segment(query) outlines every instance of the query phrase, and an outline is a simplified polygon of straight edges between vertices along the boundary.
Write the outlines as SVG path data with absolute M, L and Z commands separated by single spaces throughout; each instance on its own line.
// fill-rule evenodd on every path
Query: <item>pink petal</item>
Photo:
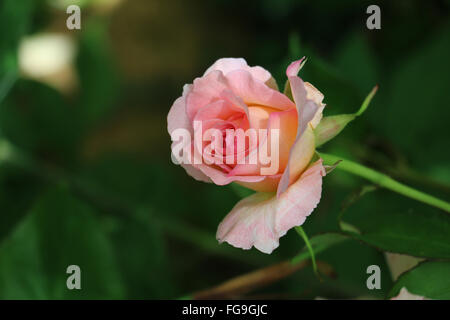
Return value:
M 311 128 L 307 128 L 301 136 L 297 138 L 292 147 L 289 154 L 289 159 L 285 169 L 280 180 L 280 182 L 277 188 L 277 196 L 279 196 L 288 189 L 291 184 L 298 179 L 300 175 L 309 163 L 314 154 L 315 148 L 315 139 L 314 134 Z
M 168 124 L 168 129 L 169 135 L 176 129 L 180 128 L 184 128 L 192 132 L 192 126 L 190 121 L 186 113 L 186 96 L 191 89 L 191 85 L 185 85 L 183 88 L 183 92 L 182 96 L 175 100 L 168 114 L 167 120 Z
M 201 78 L 195 79 L 192 86 L 190 91 L 186 97 L 186 111 L 188 118 L 192 121 L 198 111 L 207 105 L 218 100 L 222 99 L 225 92 L 229 92 L 229 88 L 226 80 L 221 71 L 214 71 Z
M 268 126 L 269 114 L 275 110 L 268 107 L 258 106 L 250 106 L 248 109 L 248 116 L 251 129 L 252 128 L 256 130 L 263 129 L 267 128 Z
M 240 114 L 245 115 L 245 112 L 240 108 L 236 106 L 228 101 L 224 100 L 217 100 L 199 109 L 198 110 L 194 118 L 194 121 L 203 121 L 213 119 L 217 119 L 228 120 L 232 116 L 236 114 Z
M 301 58 L 301 59 L 294 61 L 287 67 L 286 72 L 287 77 L 290 77 L 297 76 L 297 75 L 300 70 L 302 66 L 302 64 L 305 60 L 305 57 Z
M 276 218 L 278 232 L 283 235 L 291 228 L 303 224 L 306 218 L 316 207 L 320 201 L 322 188 L 322 177 L 325 176 L 326 172 L 322 164 L 322 160 L 320 159 L 307 169 L 296 182 L 291 185 L 278 199 L 280 211 Z
M 277 192 L 277 196 L 280 196 L 296 179 L 309 162 L 314 152 L 314 136 L 312 133 L 312 129 L 307 130 L 308 124 L 314 117 L 319 107 L 311 100 L 307 99 L 307 92 L 303 81 L 297 76 L 289 77 L 289 80 L 292 93 L 296 106 L 298 114 L 298 120 L 297 135 L 294 143 L 290 151 L 288 163 L 279 184 Z
M 308 100 L 312 100 L 315 104 L 319 106 L 318 110 L 313 118 L 310 123 L 314 129 L 319 123 L 322 118 L 322 113 L 325 106 L 323 102 L 324 96 L 320 91 L 311 84 L 308 82 L 304 82 L 305 87 L 307 92 L 307 98 Z
M 304 82 L 305 87 L 307 92 L 307 99 L 314 101 L 316 104 L 321 105 L 324 98 L 324 95 L 315 87 L 310 83 L 308 82 Z
M 225 75 L 232 71 L 239 70 L 244 70 L 249 72 L 255 78 L 263 82 L 270 81 L 272 77 L 270 72 L 259 66 L 252 67 L 248 66 L 247 62 L 242 58 L 221 58 L 215 62 L 212 66 L 207 69 L 204 75 L 206 75 L 211 72 L 216 70 L 220 71 Z
M 269 192 L 271 193 L 276 191 L 281 177 L 281 174 L 277 174 L 279 175 L 265 176 L 264 175 L 264 179 L 260 181 L 256 182 L 248 182 L 236 181 L 236 183 L 245 187 L 252 190 L 259 192 Z
M 271 253 L 279 244 L 279 238 L 286 234 L 288 230 L 295 226 L 301 225 L 318 204 L 321 196 L 322 182 L 322 177 L 326 174 L 322 164 L 322 160 L 318 160 L 304 172 L 300 178 L 293 184 L 281 196 L 277 198 L 274 193 L 256 193 L 240 201 L 224 219 L 220 224 L 216 236 L 219 242 L 227 242 L 236 247 L 244 249 L 249 249 L 253 246 L 264 253 Z
M 289 81 L 291 86 L 291 90 L 299 117 L 298 118 L 298 129 L 297 136 L 301 136 L 306 128 L 308 124 L 314 117 L 318 109 L 317 104 L 312 100 L 308 99 L 308 93 L 306 89 L 305 85 L 301 78 L 297 77 L 289 77 Z
M 227 78 L 229 87 L 234 94 L 242 99 L 248 106 L 255 105 L 267 106 L 273 108 L 273 109 L 286 110 L 294 107 L 294 103 L 286 96 L 278 91 L 271 88 L 264 83 L 253 77 L 248 71 L 242 70 L 236 70 L 229 73 L 225 76 Z
M 217 169 L 212 166 L 209 166 L 205 164 L 194 165 L 197 168 L 208 177 L 212 180 L 214 184 L 219 185 L 226 185 L 232 182 L 238 181 L 247 182 L 258 182 L 264 180 L 264 176 L 230 176 L 222 170 Z
M 267 124 L 263 127 L 268 130 L 267 139 L 259 142 L 260 147 L 252 152 L 258 152 L 263 145 L 271 146 L 270 133 L 270 129 L 279 129 L 278 151 L 279 153 L 278 162 L 278 172 L 283 172 L 287 165 L 291 148 L 295 141 L 297 129 L 297 113 L 295 109 L 291 109 L 284 111 L 279 111 L 268 114 Z M 260 175 L 262 164 L 258 162 L 258 164 L 249 164 L 249 154 L 245 164 L 237 164 L 233 170 L 228 175 Z M 249 109 L 250 115 L 252 115 L 251 107 Z M 251 122 L 255 122 L 254 119 L 250 118 Z M 251 189 L 256 190 L 255 189 L 250 186 Z M 259 159 L 259 154 L 258 154 L 257 159 Z M 263 166 L 267 168 L 267 165 Z
M 271 88 L 253 76 L 250 72 L 243 70 L 234 70 L 225 75 L 220 71 L 217 70 L 207 73 L 204 77 L 195 79 L 191 89 L 186 98 L 186 112 L 191 122 L 200 108 L 218 100 L 226 100 L 232 103 L 247 113 L 247 106 L 256 105 L 268 106 L 274 109 L 283 110 L 295 107 L 294 103 L 287 97 L 283 94 Z
M 171 135 L 173 131 L 180 128 L 188 130 L 192 136 L 193 130 L 192 126 L 187 116 L 186 111 L 186 96 L 191 90 L 191 85 L 185 85 L 183 89 L 183 94 L 175 101 L 170 110 L 167 118 L 168 124 L 168 131 Z M 211 179 L 207 177 L 207 176 L 198 169 L 189 164 L 180 164 L 185 169 L 187 173 L 195 179 L 199 181 L 207 182 L 211 182 Z M 175 145 L 182 142 L 174 141 L 171 147 L 173 149 Z
M 319 106 L 319 108 L 316 112 L 315 116 L 311 122 L 311 125 L 315 128 L 321 120 L 322 116 L 322 111 L 325 106 L 322 102 L 324 97 L 322 93 L 318 90 L 311 84 L 305 81 L 304 85 L 307 92 L 307 99 L 311 100 Z M 290 81 L 292 77 L 297 77 L 298 73 L 306 61 L 304 57 L 291 63 L 286 70 L 286 74 Z
M 195 180 L 204 182 L 211 183 L 212 181 L 211 179 L 200 170 L 196 168 L 192 165 L 188 164 L 182 164 L 180 165 L 184 168 L 188 175 L 189 175 L 195 179 Z

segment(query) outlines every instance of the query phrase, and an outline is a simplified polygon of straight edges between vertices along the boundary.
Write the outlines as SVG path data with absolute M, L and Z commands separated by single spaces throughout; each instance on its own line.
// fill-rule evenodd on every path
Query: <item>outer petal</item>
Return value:
M 187 116 L 186 111 L 186 96 L 191 89 L 191 85 L 185 85 L 183 89 L 183 95 L 176 100 L 172 106 L 170 110 L 167 118 L 168 126 L 168 131 L 170 135 L 173 131 L 180 128 L 188 130 L 193 135 L 193 129 L 191 124 Z M 189 164 L 181 164 L 188 174 L 197 180 L 207 182 L 211 182 L 211 179 L 206 176 L 203 172 Z M 174 141 L 171 148 L 173 149 L 176 144 L 181 142 Z
M 232 71 L 239 70 L 244 70 L 250 72 L 253 77 L 265 83 L 272 81 L 272 77 L 270 72 L 259 66 L 252 67 L 248 66 L 246 60 L 242 58 L 221 58 L 215 62 L 212 66 L 208 68 L 204 74 L 204 76 L 212 71 L 216 70 L 220 71 L 225 75 Z
M 304 56 L 301 59 L 294 61 L 287 67 L 286 72 L 287 77 L 290 77 L 297 76 L 298 73 L 302 67 L 305 61 L 306 61 Z
M 324 97 L 322 93 L 318 90 L 311 84 L 305 81 L 304 85 L 307 92 L 307 99 L 311 100 L 319 106 L 319 108 L 316 113 L 311 122 L 311 125 L 315 128 L 321 120 L 322 116 L 322 112 L 325 106 L 322 102 Z M 286 75 L 291 83 L 291 77 L 297 77 L 298 72 L 300 71 L 306 61 L 305 57 L 300 59 L 293 62 L 288 66 L 286 70 Z M 292 82 L 291 85 L 292 87 Z
M 291 86 L 292 93 L 295 103 L 299 117 L 298 118 L 298 128 L 297 135 L 301 136 L 308 124 L 314 117 L 319 108 L 315 101 L 308 98 L 308 92 L 304 82 L 303 82 L 301 78 L 294 76 L 296 77 L 289 77 L 289 81 Z
M 185 170 L 188 174 L 196 180 L 205 182 L 210 183 L 212 182 L 212 180 L 200 170 L 196 168 L 192 165 L 188 164 L 181 164 L 181 165 Z
M 308 82 L 304 82 L 305 87 L 307 92 L 307 99 L 312 100 L 315 104 L 319 106 L 319 107 L 316 113 L 310 123 L 314 129 L 318 125 L 322 118 L 322 113 L 325 106 L 325 104 L 321 101 L 323 101 L 324 95 L 317 89 L 311 84 Z
M 184 128 L 192 132 L 192 128 L 191 123 L 188 118 L 186 111 L 186 96 L 191 89 L 191 85 L 186 84 L 183 88 L 183 92 L 182 96 L 175 100 L 168 114 L 167 120 L 168 124 L 168 129 L 169 135 L 176 129 L 180 128 Z
M 308 125 L 314 117 L 319 107 L 315 102 L 307 98 L 307 92 L 303 82 L 299 77 L 293 76 L 295 77 L 289 77 L 289 80 L 294 100 L 297 108 L 298 116 L 298 120 L 297 135 L 294 143 L 290 151 L 289 161 L 287 166 L 280 181 L 277 192 L 277 196 L 280 196 L 296 179 L 309 162 L 314 152 L 314 136 L 312 132 L 312 129 L 308 128 Z
M 323 166 L 322 159 L 318 159 L 314 164 L 304 171 L 300 178 L 293 184 L 289 187 L 287 191 L 280 196 L 277 200 L 279 204 L 278 209 L 279 211 L 276 217 L 277 229 L 281 237 L 290 229 L 295 226 L 301 225 L 316 207 L 320 201 L 322 188 L 322 179 L 326 174 L 325 168 Z
M 322 164 L 322 160 L 318 160 L 302 174 L 298 181 L 291 185 L 287 191 L 277 198 L 274 193 L 256 193 L 238 202 L 232 210 L 219 225 L 216 237 L 221 242 L 227 242 L 236 247 L 244 249 L 249 249 L 253 246 L 264 253 L 271 253 L 279 244 L 279 238 L 284 235 L 291 228 L 303 224 L 306 218 L 314 209 L 320 201 L 322 185 L 322 177 L 326 174 Z
M 294 144 L 290 151 L 288 163 L 283 173 L 279 184 L 277 188 L 277 196 L 279 196 L 288 189 L 288 188 L 293 182 L 297 180 L 300 175 L 309 163 L 314 155 L 315 145 L 315 139 L 314 134 L 311 128 L 307 128 L 303 134 L 295 140 Z

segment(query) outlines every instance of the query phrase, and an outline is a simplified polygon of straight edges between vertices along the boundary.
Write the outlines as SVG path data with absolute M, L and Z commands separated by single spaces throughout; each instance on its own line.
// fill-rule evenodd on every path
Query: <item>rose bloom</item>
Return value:
M 211 128 L 223 131 L 224 145 L 235 142 L 227 141 L 225 130 L 267 129 L 268 137 L 245 149 L 246 157 L 255 152 L 270 140 L 270 130 L 279 129 L 277 171 L 264 174 L 263 168 L 268 166 L 261 163 L 260 159 L 255 163 L 231 163 L 226 162 L 222 164 L 190 161 L 181 163 L 187 173 L 197 180 L 223 185 L 234 182 L 257 192 L 238 202 L 235 206 L 219 225 L 217 235 L 219 242 L 226 242 L 238 248 L 249 249 L 253 246 L 265 253 L 271 253 L 279 244 L 279 240 L 289 229 L 303 224 L 306 218 L 315 208 L 320 201 L 323 177 L 325 172 L 322 162 L 315 154 L 314 129 L 322 119 L 323 95 L 312 85 L 303 81 L 297 75 L 302 65 L 303 59 L 291 63 L 286 71 L 290 87 L 289 96 L 278 91 L 276 82 L 268 71 L 259 66 L 249 67 L 243 58 L 223 58 L 215 62 L 203 75 L 184 87 L 182 96 L 175 101 L 168 114 L 168 131 L 173 140 L 172 147 L 173 157 L 179 160 L 180 141 L 175 139 L 173 133 L 178 129 L 185 129 L 194 140 L 194 123 L 201 123 L 204 131 Z M 205 150 L 211 147 L 206 141 L 196 145 L 192 140 L 192 146 Z M 224 158 L 231 157 L 224 148 Z

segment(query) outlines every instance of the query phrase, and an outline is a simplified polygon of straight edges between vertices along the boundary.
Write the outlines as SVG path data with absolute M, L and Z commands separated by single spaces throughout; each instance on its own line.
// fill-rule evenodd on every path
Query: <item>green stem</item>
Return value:
M 314 251 L 307 235 L 301 226 L 296 226 L 298 227 L 295 227 L 296 232 L 301 236 L 304 241 L 307 248 L 310 254 L 313 268 L 314 272 L 317 276 L 319 276 L 316 262 Z
M 391 190 L 405 196 L 427 204 L 443 210 L 448 213 L 450 213 L 450 203 L 447 202 L 405 185 L 396 181 L 385 174 L 381 173 L 349 160 L 344 159 L 338 156 L 323 153 L 319 153 L 325 164 L 330 165 L 335 163 L 341 160 L 337 167 L 339 169 L 362 177 L 380 186 Z

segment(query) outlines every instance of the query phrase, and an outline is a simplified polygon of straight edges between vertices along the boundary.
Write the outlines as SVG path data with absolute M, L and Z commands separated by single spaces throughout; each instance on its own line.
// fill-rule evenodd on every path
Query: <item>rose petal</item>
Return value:
M 211 103 L 199 109 L 198 110 L 193 120 L 196 121 L 202 121 L 214 119 L 228 120 L 231 117 L 236 114 L 245 115 L 244 111 L 240 108 L 236 106 L 228 101 L 224 100 L 218 100 Z
M 315 208 L 320 201 L 322 188 L 322 177 L 327 175 L 320 158 L 306 170 L 302 174 L 299 179 L 288 188 L 278 199 L 280 212 L 277 216 L 277 230 L 282 235 L 290 229 L 295 226 L 301 225 Z
M 319 106 L 319 108 L 316 113 L 311 122 L 311 125 L 315 128 L 321 120 L 322 116 L 322 112 L 325 106 L 322 102 L 324 97 L 322 93 L 318 90 L 311 84 L 305 81 L 304 85 L 307 92 L 307 99 L 311 100 Z M 286 74 L 290 82 L 290 77 L 296 77 L 305 62 L 306 62 L 305 57 L 300 59 L 293 62 L 288 66 L 286 70 Z M 292 83 L 291 86 L 292 88 Z
M 236 247 L 244 249 L 249 249 L 253 246 L 264 253 L 271 253 L 279 244 L 279 238 L 286 234 L 288 230 L 295 226 L 301 225 L 314 209 L 320 201 L 322 185 L 322 177 L 326 174 L 322 164 L 322 160 L 318 160 L 304 172 L 300 178 L 295 183 L 291 185 L 287 191 L 277 198 L 274 193 L 256 193 L 240 201 L 224 219 L 220 224 L 216 236 L 219 242 L 226 242 Z
M 264 176 L 230 176 L 226 173 L 221 170 L 215 168 L 204 164 L 200 164 L 195 166 L 197 168 L 213 181 L 214 184 L 219 185 L 226 185 L 232 182 L 238 181 L 247 182 L 258 182 L 264 180 Z
M 298 128 L 297 135 L 298 137 L 302 135 L 308 124 L 314 117 L 318 109 L 317 104 L 312 100 L 308 99 L 308 93 L 305 85 L 301 78 L 297 77 L 290 77 L 289 80 L 291 87 L 292 93 L 295 103 L 298 114 Z
M 304 57 L 300 59 L 292 62 L 287 68 L 286 70 L 286 74 L 288 78 L 290 77 L 297 76 L 302 66 L 302 64 L 305 60 L 305 57 Z
M 247 62 L 242 58 L 221 58 L 215 62 L 212 66 L 208 68 L 204 74 L 205 75 L 211 72 L 216 70 L 220 71 L 225 75 L 232 71 L 239 70 L 244 70 L 250 72 L 253 77 L 263 82 L 269 82 L 272 78 L 270 72 L 259 66 L 252 67 L 248 66 Z
M 314 154 L 315 148 L 315 137 L 313 132 L 311 128 L 307 128 L 303 134 L 303 135 L 297 138 L 292 147 L 289 154 L 289 159 L 285 169 L 280 180 L 280 182 L 277 188 L 277 196 L 279 196 L 288 189 L 289 186 L 299 177 L 302 172 L 306 167 Z
M 248 106 L 257 105 L 267 106 L 274 109 L 285 110 L 295 107 L 294 103 L 286 96 L 278 91 L 271 88 L 251 75 L 248 71 L 242 70 L 236 70 L 229 73 L 225 76 L 228 81 L 228 85 L 232 92 L 243 100 Z
M 298 77 L 289 77 L 292 93 L 296 106 L 298 114 L 298 120 L 297 135 L 294 143 L 290 151 L 288 163 L 279 184 L 277 192 L 277 196 L 280 196 L 297 178 L 309 162 L 314 152 L 314 135 L 311 128 L 307 130 L 308 124 L 314 117 L 319 107 L 311 100 L 307 99 L 307 92 L 303 81 Z
M 256 130 L 268 128 L 268 122 L 270 113 L 274 111 L 274 109 L 268 107 L 258 106 L 249 106 L 248 111 L 250 127 Z
M 265 140 L 259 142 L 259 148 L 250 151 L 257 152 L 256 159 L 260 159 L 259 151 L 264 146 L 271 146 L 272 142 L 270 138 L 271 137 L 270 130 L 275 129 L 279 129 L 279 138 L 276 142 L 278 145 L 278 164 L 278 172 L 283 172 L 287 165 L 291 148 L 295 140 L 297 128 L 297 113 L 295 109 L 288 109 L 290 110 L 267 113 L 268 119 L 266 122 L 267 136 Z M 247 156 L 245 164 L 237 164 L 233 170 L 231 171 L 229 175 L 261 175 L 261 167 L 267 167 L 270 165 L 262 165 L 258 160 L 258 164 L 250 164 L 249 159 L 251 155 Z M 249 110 L 251 116 L 252 114 L 251 107 Z M 250 121 L 256 122 L 251 117 Z M 252 189 L 257 190 L 251 187 L 249 187 Z
M 314 129 L 318 125 L 322 118 L 322 113 L 325 106 L 325 105 L 326 104 L 322 103 L 324 96 L 321 92 L 308 82 L 304 82 L 305 87 L 307 92 L 307 99 L 312 100 L 315 104 L 319 106 L 319 107 L 316 113 L 310 123 Z
M 182 96 L 176 99 L 169 111 L 167 119 L 168 125 L 168 131 L 170 135 L 175 129 L 184 128 L 192 132 L 192 126 L 186 112 L 186 96 L 191 89 L 191 85 L 185 85 L 183 88 L 183 92 Z
M 186 113 L 186 95 L 191 91 L 191 86 L 186 84 L 183 88 L 183 92 L 182 96 L 177 99 L 172 106 L 170 110 L 167 118 L 168 124 L 168 131 L 171 135 L 173 131 L 177 129 L 186 129 L 192 136 L 193 132 L 193 129 L 190 121 Z M 206 176 L 203 172 L 189 164 L 183 164 L 182 162 L 181 166 L 185 169 L 187 173 L 195 179 L 199 181 L 207 182 L 211 182 L 211 179 Z M 171 149 L 173 150 L 176 145 L 181 142 L 175 140 L 172 144 Z
M 281 177 L 281 174 L 277 174 L 279 175 L 264 176 L 264 179 L 260 181 L 256 182 L 250 182 L 236 181 L 236 183 L 245 187 L 252 190 L 259 192 L 271 193 L 276 191 Z
M 186 111 L 188 118 L 192 121 L 198 111 L 207 105 L 218 100 L 224 99 L 224 93 L 230 91 L 228 86 L 227 81 L 221 71 L 213 71 L 205 76 L 200 78 L 195 79 L 193 83 L 189 92 L 186 97 Z
M 200 170 L 196 168 L 192 165 L 188 164 L 182 164 L 180 165 L 184 168 L 188 175 L 189 175 L 195 179 L 195 180 L 210 183 L 212 183 L 212 180 Z

